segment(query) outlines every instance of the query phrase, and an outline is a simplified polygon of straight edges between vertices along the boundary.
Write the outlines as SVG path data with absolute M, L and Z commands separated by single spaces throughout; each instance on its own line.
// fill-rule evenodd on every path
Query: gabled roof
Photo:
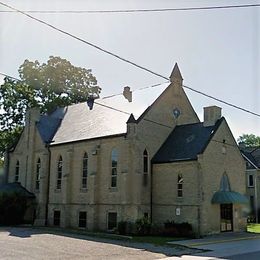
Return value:
M 241 148 L 240 146 L 240 151 L 245 160 L 248 162 L 247 167 L 247 169 L 256 169 L 260 168 L 260 147 L 247 147 Z
M 215 132 L 218 128 L 221 123 L 224 119 L 223 117 L 218 120 L 214 126 L 203 127 L 203 123 L 190 124 L 177 126 L 171 133 L 155 155 L 152 160 L 152 163 L 166 163 L 183 161 L 192 160 L 197 160 L 197 155 L 203 153 L 203 152 L 207 146 Z
M 158 97 L 158 93 L 152 94 L 150 91 L 148 96 L 137 91 L 133 93 L 133 102 L 129 103 L 123 96 L 117 96 L 105 99 L 96 99 L 94 103 L 93 109 L 90 110 L 86 102 L 68 106 L 63 118 L 60 123 L 58 129 L 52 139 L 51 145 L 56 145 L 73 142 L 98 138 L 117 136 L 122 136 L 126 134 L 127 130 L 127 122 L 134 122 L 136 117 L 137 118 L 136 122 L 139 123 L 138 118 L 140 118 L 146 108 Z M 162 92 L 168 85 L 165 84 L 161 86 Z

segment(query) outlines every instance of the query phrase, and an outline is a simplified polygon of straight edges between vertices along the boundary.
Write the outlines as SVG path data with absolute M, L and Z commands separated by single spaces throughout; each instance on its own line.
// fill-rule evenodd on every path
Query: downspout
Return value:
M 49 143 L 46 143 L 46 147 L 48 151 L 48 176 L 47 193 L 46 203 L 45 216 L 45 226 L 48 226 L 48 212 L 49 198 L 50 182 L 50 176 L 51 156 L 51 152 Z

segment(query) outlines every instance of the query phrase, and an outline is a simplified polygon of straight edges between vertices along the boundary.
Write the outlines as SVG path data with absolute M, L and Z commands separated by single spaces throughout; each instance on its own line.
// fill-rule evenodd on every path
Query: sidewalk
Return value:
M 195 247 L 199 246 L 212 244 L 229 242 L 243 240 L 255 239 L 259 239 L 260 238 L 260 234 L 244 232 L 226 232 L 228 233 L 223 233 L 212 235 L 199 239 L 182 240 L 178 241 L 168 242 L 170 244 L 176 244 L 189 247 Z

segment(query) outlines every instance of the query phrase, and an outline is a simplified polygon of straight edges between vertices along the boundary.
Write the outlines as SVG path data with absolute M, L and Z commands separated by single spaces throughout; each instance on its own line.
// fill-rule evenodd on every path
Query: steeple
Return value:
M 176 81 L 182 82 L 183 79 L 177 63 L 175 63 L 174 67 L 170 76 L 170 80 L 171 82 Z

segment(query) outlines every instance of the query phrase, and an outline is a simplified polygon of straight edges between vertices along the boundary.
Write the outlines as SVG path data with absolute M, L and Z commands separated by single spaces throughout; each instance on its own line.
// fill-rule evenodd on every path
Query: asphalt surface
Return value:
M 167 247 L 155 246 L 150 244 L 140 243 L 135 243 L 118 240 L 102 239 L 71 233 L 50 232 L 50 231 L 40 229 L 24 228 L 0 228 L 0 259 L 17 259 L 21 260 L 40 259 L 46 259 L 50 260 L 55 259 L 105 259 L 125 259 L 129 260 L 134 259 L 162 259 L 176 255 L 191 254 L 198 252 L 198 250 L 186 248 L 180 246 L 175 248 L 171 247 Z

